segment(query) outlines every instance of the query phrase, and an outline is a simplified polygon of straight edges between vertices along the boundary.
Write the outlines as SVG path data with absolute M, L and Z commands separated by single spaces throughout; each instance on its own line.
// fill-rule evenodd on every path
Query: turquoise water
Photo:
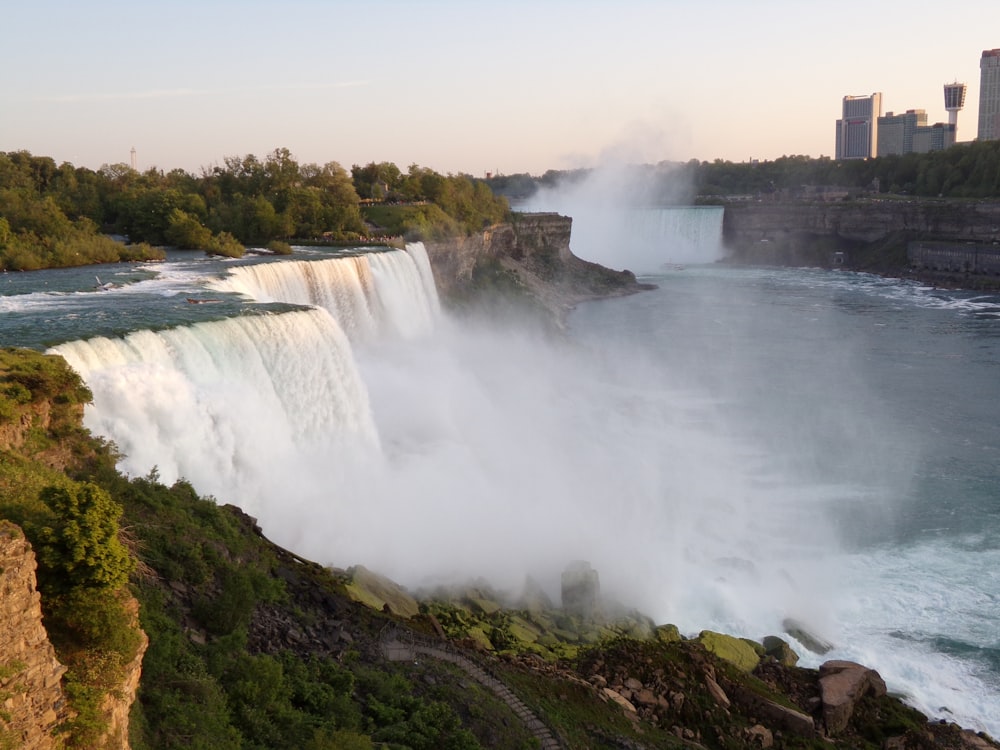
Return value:
M 482 575 L 515 587 L 528 574 L 557 592 L 558 573 L 568 560 L 587 558 L 599 572 L 604 591 L 690 633 L 709 627 L 757 638 L 781 631 L 784 617 L 798 618 L 837 647 L 825 658 L 800 650 L 806 664 L 846 657 L 877 667 L 891 687 L 927 713 L 1000 735 L 1000 470 L 1000 298 L 932 289 L 860 274 L 693 265 L 652 276 L 656 291 L 579 306 L 562 341 L 506 323 L 440 315 L 420 284 L 418 270 L 375 263 L 366 271 L 311 274 L 307 289 L 323 304 L 283 297 L 285 286 L 254 287 L 230 273 L 243 265 L 289 259 L 214 260 L 177 254 L 165 263 L 5 275 L 0 279 L 1 343 L 76 353 L 96 397 L 85 418 L 91 429 L 127 447 L 123 470 L 143 475 L 156 465 L 165 480 L 188 477 L 200 491 L 247 508 L 274 540 L 310 558 L 343 566 L 362 562 L 414 588 L 444 578 Z M 301 252 L 293 260 L 324 260 L 344 254 Z M 98 292 L 95 277 L 114 287 Z M 113 340 L 83 345 L 93 335 Z

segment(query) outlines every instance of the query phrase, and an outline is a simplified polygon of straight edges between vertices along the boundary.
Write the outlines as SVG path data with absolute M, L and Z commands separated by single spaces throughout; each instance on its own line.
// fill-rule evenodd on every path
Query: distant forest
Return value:
M 470 232 L 503 220 L 510 212 L 506 199 L 494 195 L 484 182 L 463 175 L 445 176 L 413 164 L 405 173 L 389 162 L 352 167 L 349 173 L 334 161 L 322 165 L 298 163 L 286 148 L 276 149 L 261 160 L 253 155 L 226 157 L 223 164 L 203 169 L 199 176 L 177 169 L 165 173 L 154 168 L 141 173 L 124 164 L 105 165 L 96 171 L 21 151 L 0 153 L 0 270 L 25 270 L 127 260 L 162 259 L 164 246 L 202 250 L 212 255 L 241 256 L 247 246 L 268 247 L 274 252 L 290 252 L 289 242 L 363 242 L 401 236 L 413 239 Z M 107 235 L 120 234 L 127 242 L 116 241 Z
M 980 199 L 1000 199 L 1000 140 L 959 144 L 945 150 L 921 154 L 896 155 L 866 160 L 833 160 L 828 157 L 786 156 L 771 161 L 747 162 L 711 161 L 668 162 L 630 167 L 616 184 L 629 185 L 636 202 L 683 204 L 769 195 L 785 199 L 804 199 L 830 194 L 852 196 L 867 193 L 935 198 Z M 528 200 L 541 189 L 583 181 L 593 170 L 550 171 L 539 177 L 523 174 L 490 176 L 485 181 L 496 194 L 505 196 L 515 203 Z

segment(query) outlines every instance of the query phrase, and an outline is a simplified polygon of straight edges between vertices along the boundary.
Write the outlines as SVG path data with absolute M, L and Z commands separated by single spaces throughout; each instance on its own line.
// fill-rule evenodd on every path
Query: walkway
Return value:
M 538 740 L 542 750 L 562 750 L 562 746 L 556 739 L 548 727 L 498 678 L 492 675 L 469 659 L 443 642 L 428 639 L 411 632 L 401 632 L 396 628 L 389 628 L 382 638 L 381 645 L 384 656 L 391 661 L 413 661 L 419 654 L 455 664 L 478 682 L 491 690 L 504 702 L 509 706 Z

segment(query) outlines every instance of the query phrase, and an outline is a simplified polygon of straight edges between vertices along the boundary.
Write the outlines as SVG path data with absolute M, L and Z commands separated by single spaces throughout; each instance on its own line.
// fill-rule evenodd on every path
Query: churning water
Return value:
M 583 305 L 572 315 L 567 336 L 558 339 L 498 320 L 456 319 L 440 312 L 422 246 L 372 255 L 297 252 L 296 258 L 225 262 L 178 259 L 144 270 L 101 268 L 102 280 L 122 283 L 110 291 L 94 291 L 91 270 L 18 275 L 0 289 L 4 343 L 54 348 L 81 372 L 95 394 L 85 422 L 121 446 L 125 472 L 189 479 L 199 491 L 247 509 L 272 539 L 308 557 L 340 566 L 363 563 L 408 585 L 481 576 L 515 589 L 530 574 L 553 590 L 567 561 L 586 558 L 600 572 L 603 591 L 691 634 L 707 627 L 756 638 L 781 633 L 783 620 L 794 617 L 836 646 L 825 658 L 799 649 L 812 666 L 827 658 L 852 658 L 879 669 L 891 688 L 928 713 L 1000 735 L 1000 567 L 1000 393 L 1000 299 L 934 290 L 858 274 L 671 264 L 652 278 L 657 290 Z

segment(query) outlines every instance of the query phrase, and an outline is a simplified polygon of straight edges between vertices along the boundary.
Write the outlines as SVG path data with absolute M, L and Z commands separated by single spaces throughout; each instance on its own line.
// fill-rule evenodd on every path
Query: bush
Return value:
M 207 254 L 235 258 L 241 258 L 245 253 L 245 247 L 233 235 L 228 232 L 221 232 L 212 238 L 207 247 L 204 248 Z
M 125 586 L 134 567 L 134 561 L 118 536 L 122 509 L 105 490 L 92 483 L 74 484 L 62 486 L 49 486 L 42 491 L 41 499 L 55 515 L 52 523 L 38 530 L 38 577 L 40 587 L 49 592 L 67 592 L 75 588 L 100 588 L 113 591 Z
M 278 240 L 272 240 L 266 246 L 269 251 L 277 255 L 288 255 L 292 254 L 292 248 L 290 244 L 286 242 Z

